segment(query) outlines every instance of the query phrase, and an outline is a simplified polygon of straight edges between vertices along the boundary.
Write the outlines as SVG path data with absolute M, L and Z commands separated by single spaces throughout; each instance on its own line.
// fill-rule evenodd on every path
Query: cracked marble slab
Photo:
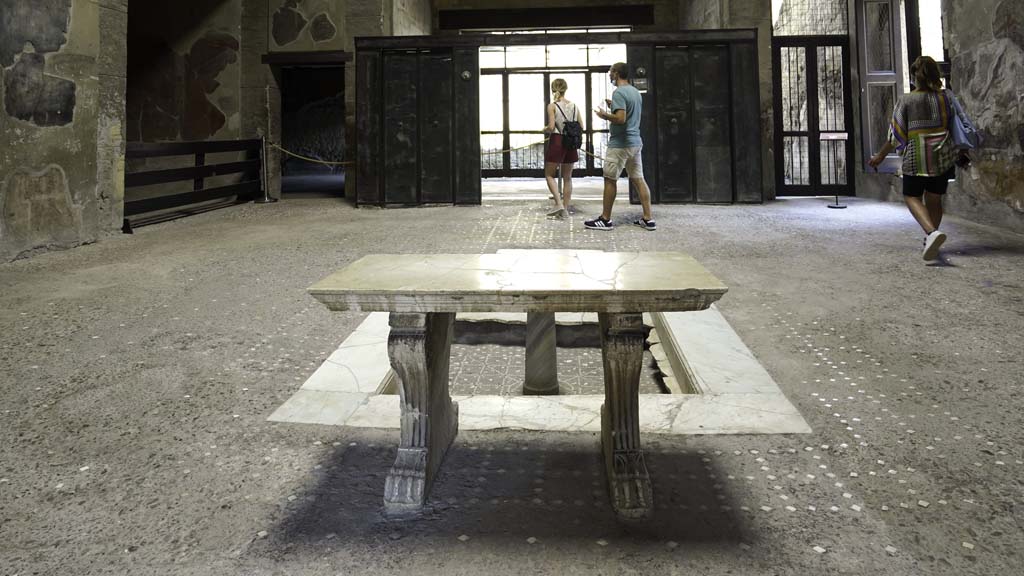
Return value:
M 809 433 L 810 429 L 799 414 L 782 398 L 765 398 L 761 395 L 741 395 L 712 397 L 660 395 L 641 395 L 639 399 L 640 427 L 642 433 L 679 435 L 698 434 L 752 434 Z M 459 426 L 461 430 L 489 430 L 512 429 L 543 431 L 600 432 L 600 410 L 605 398 L 601 395 L 579 395 L 558 397 L 452 396 L 459 405 Z M 394 395 L 369 396 L 354 408 L 343 422 L 326 422 L 327 417 L 321 417 L 318 422 L 368 428 L 398 429 L 400 418 L 400 398 Z M 323 394 L 322 402 L 313 401 L 308 395 L 304 400 L 305 405 L 316 406 L 336 401 L 349 403 L 353 400 L 332 393 L 309 391 L 312 395 Z M 338 410 L 324 412 L 330 415 L 347 412 L 351 406 L 347 404 Z
M 369 255 L 313 285 L 308 292 L 333 310 L 420 312 L 624 312 L 701 310 L 720 298 L 728 289 L 691 256 L 676 252 L 625 253 L 599 252 L 549 253 L 543 250 L 493 254 Z
M 366 403 L 368 398 L 385 398 L 389 396 L 370 396 L 366 394 L 301 389 L 267 419 L 270 421 L 330 425 L 347 425 L 353 414 Z M 397 414 L 394 421 L 397 422 Z

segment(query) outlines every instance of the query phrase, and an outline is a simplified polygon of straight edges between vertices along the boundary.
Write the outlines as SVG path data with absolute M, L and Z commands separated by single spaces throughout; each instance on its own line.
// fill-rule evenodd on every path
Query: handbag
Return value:
M 970 119 L 966 114 L 958 100 L 952 91 L 946 90 L 946 95 L 950 105 L 949 124 L 949 133 L 953 140 L 953 148 L 959 150 L 971 150 L 979 147 L 982 141 L 982 137 Z

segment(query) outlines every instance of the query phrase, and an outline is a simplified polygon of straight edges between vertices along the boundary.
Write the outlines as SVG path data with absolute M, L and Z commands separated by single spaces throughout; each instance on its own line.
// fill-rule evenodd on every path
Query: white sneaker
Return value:
M 937 258 L 940 248 L 947 238 L 946 234 L 938 230 L 936 230 L 927 236 L 923 252 L 923 259 L 927 261 L 934 260 Z

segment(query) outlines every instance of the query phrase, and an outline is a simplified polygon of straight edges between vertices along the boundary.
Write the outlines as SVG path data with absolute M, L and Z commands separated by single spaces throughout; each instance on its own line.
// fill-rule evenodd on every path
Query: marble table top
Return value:
M 573 252 L 533 251 L 526 250 L 497 254 L 380 254 L 366 256 L 311 286 L 308 292 L 332 310 L 407 312 L 595 312 L 626 313 L 703 310 L 722 297 L 728 288 L 690 256 L 677 252 L 626 253 L 586 251 Z

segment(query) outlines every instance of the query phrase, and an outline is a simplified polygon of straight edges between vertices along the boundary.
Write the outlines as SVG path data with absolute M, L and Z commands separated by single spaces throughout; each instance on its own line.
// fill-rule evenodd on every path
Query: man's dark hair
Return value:
M 629 68 L 627 64 L 622 62 L 617 62 L 611 66 L 611 70 L 614 70 L 620 79 L 628 80 L 630 75 Z

